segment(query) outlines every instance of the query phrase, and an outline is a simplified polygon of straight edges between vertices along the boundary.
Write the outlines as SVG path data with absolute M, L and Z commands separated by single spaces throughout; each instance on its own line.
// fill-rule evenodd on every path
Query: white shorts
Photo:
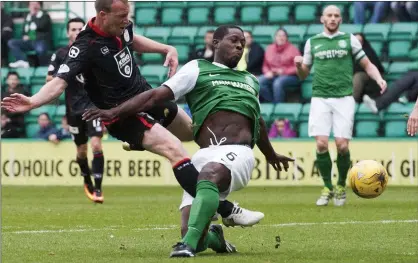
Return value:
M 355 111 L 355 99 L 351 96 L 345 96 L 347 97 L 335 98 L 323 98 L 313 97 L 311 100 L 311 104 L 309 116 L 309 137 L 320 136 L 330 136 L 331 127 L 335 138 L 342 138 L 351 139 L 352 135 Z
M 231 182 L 230 187 L 227 191 L 220 193 L 220 200 L 225 200 L 229 193 L 233 191 L 237 191 L 245 187 L 248 183 L 251 177 L 255 162 L 254 154 L 252 149 L 246 146 L 238 145 L 223 145 L 219 146 L 211 146 L 207 148 L 200 149 L 192 158 L 192 162 L 198 171 L 200 172 L 207 163 L 212 162 L 220 163 L 226 166 L 231 172 Z M 192 204 L 194 198 L 184 190 L 181 204 L 179 209 Z

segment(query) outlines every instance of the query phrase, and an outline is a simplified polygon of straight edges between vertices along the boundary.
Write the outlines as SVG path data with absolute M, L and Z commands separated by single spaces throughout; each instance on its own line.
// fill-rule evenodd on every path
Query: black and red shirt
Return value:
M 70 47 L 66 57 L 60 66 L 55 76 L 63 79 L 68 83 L 75 79 L 77 75 L 82 74 L 84 81 L 84 88 L 87 92 L 89 99 L 99 108 L 104 109 L 108 109 L 116 106 L 131 98 L 135 95 L 151 88 L 144 78 L 141 75 L 133 56 L 133 26 L 131 22 L 120 37 L 109 36 L 93 24 L 95 18 L 93 17 L 79 34 L 76 40 Z

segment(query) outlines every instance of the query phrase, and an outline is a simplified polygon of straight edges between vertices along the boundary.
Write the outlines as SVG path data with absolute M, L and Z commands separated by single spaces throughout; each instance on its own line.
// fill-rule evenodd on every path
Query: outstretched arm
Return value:
M 162 102 L 174 99 L 174 95 L 170 88 L 165 86 L 161 86 L 161 87 L 149 90 L 145 92 L 139 94 L 125 102 L 114 108 L 108 110 L 92 109 L 86 111 L 83 115 L 83 119 L 89 121 L 99 118 L 104 121 L 109 121 L 117 117 L 122 117 L 146 111 L 150 109 L 155 105 Z
M 109 121 L 119 116 L 126 116 L 128 115 L 146 111 L 150 109 L 156 104 L 174 99 L 177 100 L 182 96 L 191 91 L 195 86 L 198 77 L 199 71 L 198 65 L 196 60 L 193 60 L 182 67 L 180 71 L 158 88 L 149 90 L 139 94 L 129 100 L 114 108 L 109 110 L 93 109 L 87 110 L 83 115 L 83 120 L 91 120 L 99 118 L 105 121 Z
M 281 162 L 283 166 L 285 170 L 286 171 L 287 171 L 289 167 L 289 162 L 293 162 L 295 160 L 293 159 L 276 153 L 268 137 L 268 130 L 266 126 L 265 122 L 261 116 L 259 120 L 260 126 L 260 136 L 256 146 L 258 146 L 260 150 L 266 158 L 267 161 L 277 170 L 281 171 L 282 169 L 280 165 Z
M 170 78 L 176 73 L 178 65 L 178 54 L 176 48 L 172 46 L 160 43 L 140 35 L 134 35 L 133 40 L 133 48 L 136 52 L 141 53 L 157 53 L 166 55 L 166 58 L 164 64 L 165 67 L 169 67 L 168 76 Z

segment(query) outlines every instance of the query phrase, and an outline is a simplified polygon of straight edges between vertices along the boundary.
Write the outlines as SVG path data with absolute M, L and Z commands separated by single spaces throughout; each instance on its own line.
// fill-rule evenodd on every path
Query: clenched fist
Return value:
M 301 56 L 297 56 L 294 58 L 294 62 L 297 68 L 300 68 L 302 65 L 303 61 L 303 57 Z

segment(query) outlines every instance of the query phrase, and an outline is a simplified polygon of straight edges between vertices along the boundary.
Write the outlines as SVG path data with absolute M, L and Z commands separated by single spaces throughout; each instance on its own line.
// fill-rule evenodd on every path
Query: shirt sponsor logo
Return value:
M 118 66 L 118 69 L 121 75 L 127 78 L 130 78 L 132 74 L 132 58 L 129 50 L 128 47 L 126 47 L 123 49 L 115 55 L 114 54 L 114 58 Z
M 248 91 L 254 95 L 256 95 L 256 93 L 253 87 L 245 83 L 234 81 L 216 80 L 212 81 L 211 80 L 212 86 L 217 86 L 222 85 L 227 86 L 231 86 L 235 88 L 238 88 L 243 89 Z
M 320 59 L 325 59 L 340 58 L 344 57 L 348 55 L 348 51 L 346 50 L 337 50 L 333 49 L 335 50 L 325 50 L 314 53 L 314 57 Z

